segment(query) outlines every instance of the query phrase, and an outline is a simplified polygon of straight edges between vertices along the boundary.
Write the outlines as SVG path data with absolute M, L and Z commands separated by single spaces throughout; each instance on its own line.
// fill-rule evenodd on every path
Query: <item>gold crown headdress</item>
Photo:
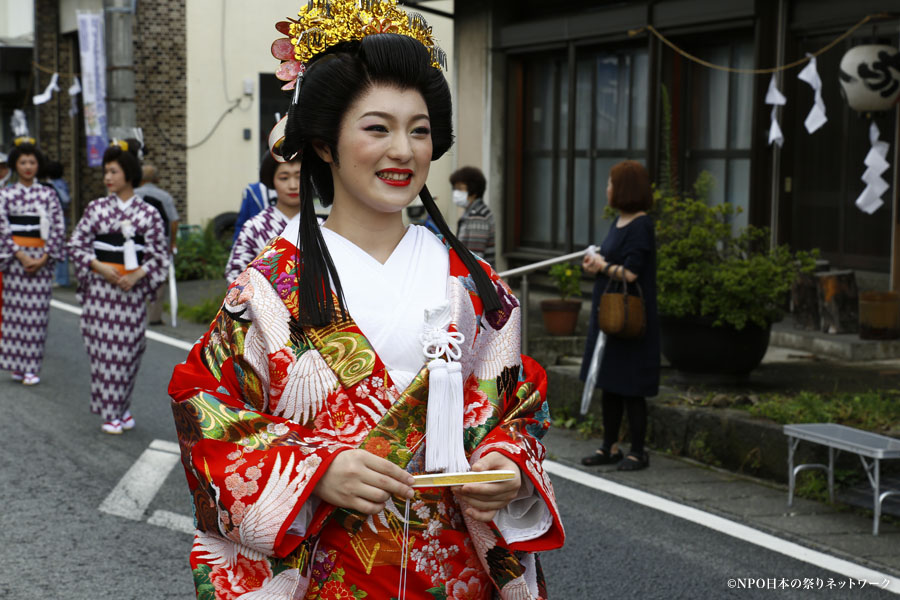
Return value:
M 398 7 L 395 0 L 311 0 L 298 12 L 299 20 L 289 19 L 276 24 L 276 29 L 289 37 L 276 40 L 272 45 L 272 55 L 283 61 L 276 74 L 279 79 L 288 82 L 282 89 L 289 90 L 294 88 L 297 78 L 303 74 L 307 65 L 315 56 L 342 42 L 362 40 L 366 36 L 383 33 L 400 34 L 417 40 L 428 50 L 434 67 L 440 69 L 446 69 L 446 53 L 435 43 L 431 28 L 422 16 L 417 13 L 404 11 Z
M 14 139 L 14 146 L 19 146 L 25 144 L 36 145 L 36 140 L 34 137 L 26 136 L 21 136 Z
M 432 66 L 439 69 L 446 69 L 446 54 L 436 43 L 432 34 L 432 29 L 420 14 L 412 12 L 407 13 L 398 7 L 395 0 L 311 0 L 299 11 L 297 20 L 289 18 L 276 24 L 276 30 L 289 37 L 276 39 L 270 48 L 273 56 L 283 61 L 276 73 L 278 79 L 287 82 L 281 89 L 294 90 L 293 103 L 297 102 L 301 82 L 309 62 L 316 56 L 339 43 L 362 40 L 366 36 L 384 33 L 404 35 L 420 42 L 429 52 Z M 283 142 L 287 117 L 285 116 L 273 127 L 268 139 L 270 151 L 277 161 L 284 162 L 280 149 Z

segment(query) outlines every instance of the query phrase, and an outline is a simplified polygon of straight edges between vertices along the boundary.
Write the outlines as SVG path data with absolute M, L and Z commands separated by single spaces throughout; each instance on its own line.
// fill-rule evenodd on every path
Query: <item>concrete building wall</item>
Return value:
M 148 151 L 145 161 L 157 167 L 160 180 L 159 185 L 171 193 L 183 222 L 189 205 L 188 194 L 189 173 L 186 169 L 186 107 L 187 95 L 185 54 L 186 48 L 185 8 L 183 0 L 155 0 L 151 2 L 139 2 L 134 35 L 135 95 L 137 124 L 142 128 Z
M 184 7 L 182 0 L 157 0 L 137 3 L 133 34 L 137 125 L 142 128 L 149 151 L 147 160 L 159 166 L 162 186 L 172 193 L 181 212 L 186 208 L 186 184 L 184 139 L 186 94 L 184 59 L 185 46 Z M 38 107 L 38 122 L 35 126 L 42 149 L 52 158 L 62 162 L 73 193 L 72 216 L 77 219 L 88 202 L 105 194 L 101 167 L 87 167 L 85 154 L 83 115 L 80 110 L 74 117 L 69 114 L 71 102 L 66 92 L 80 66 L 75 13 L 79 10 L 103 10 L 100 0 L 35 0 L 37 61 L 39 65 L 35 89 L 44 89 L 54 71 L 60 73 L 59 91 L 49 102 Z
M 268 128 L 261 130 L 259 114 L 259 74 L 273 74 L 279 63 L 270 53 L 271 42 L 280 36 L 273 24 L 295 14 L 296 6 L 288 6 L 281 0 L 259 0 L 251 4 L 234 0 L 210 0 L 159 0 L 139 3 L 133 31 L 137 126 L 142 127 L 149 152 L 146 160 L 157 165 L 163 186 L 173 194 L 184 222 L 201 225 L 223 212 L 238 211 L 243 187 L 257 179 L 260 144 L 269 134 Z M 79 10 L 101 10 L 103 0 L 36 0 L 38 63 L 48 70 L 39 70 L 34 89 L 44 89 L 54 70 L 60 72 L 61 93 L 39 108 L 34 126 L 47 153 L 63 162 L 73 189 L 75 218 L 89 201 L 105 193 L 99 168 L 86 167 L 82 115 L 69 116 L 69 97 L 65 92 L 79 66 L 75 13 Z M 450 200 L 449 174 L 457 167 L 457 147 L 432 165 L 428 184 L 452 227 L 457 213 Z M 449 81 L 454 81 L 453 19 L 425 14 L 438 40 L 450 58 Z M 452 12 L 453 0 L 428 3 L 431 8 Z M 244 80 L 252 83 L 252 92 L 245 95 Z
M 34 26 L 34 8 L 32 4 L 23 0 L 0 0 L 0 38 L 4 39 L 17 38 L 27 38 L 31 36 Z
M 35 108 L 37 122 L 30 124 L 43 152 L 51 159 L 59 161 L 64 166 L 64 176 L 69 183 L 72 194 L 71 217 L 77 218 L 81 208 L 91 199 L 104 193 L 99 169 L 87 167 L 83 145 L 83 116 L 80 112 L 73 117 L 69 115 L 71 101 L 66 91 L 72 82 L 72 74 L 77 73 L 79 66 L 77 38 L 76 34 L 61 36 L 59 30 L 61 12 L 59 0 L 36 0 L 35 5 L 35 41 L 37 60 L 39 67 L 35 72 L 34 90 L 43 90 L 49 83 L 53 72 L 60 72 L 59 85 L 61 92 L 55 93 L 50 101 Z
M 202 224 L 220 213 L 239 210 L 241 194 L 246 185 L 257 180 L 260 140 L 268 137 L 268 128 L 262 132 L 259 121 L 259 73 L 274 73 L 280 63 L 270 53 L 271 42 L 282 35 L 275 30 L 274 23 L 295 16 L 300 3 L 286 3 L 282 0 L 258 0 L 251 3 L 225 0 L 225 11 L 220 0 L 187 0 L 185 16 L 188 28 L 186 49 L 187 125 L 188 218 L 189 223 Z M 449 176 L 456 164 L 456 152 L 452 151 L 433 165 L 429 178 L 429 186 L 447 216 L 451 216 Z M 436 38 L 453 61 L 452 19 L 423 13 L 434 29 Z M 429 7 L 452 11 L 453 1 L 429 3 Z M 244 79 L 252 82 L 253 94 L 244 94 Z M 285 110 L 291 98 L 285 93 Z M 244 130 L 250 130 L 249 140 L 244 137 Z M 224 113 L 236 104 L 236 108 L 223 117 Z M 453 65 L 447 77 L 453 78 Z M 213 131 L 219 117 L 222 123 Z
M 455 57 L 459 65 L 457 77 L 454 83 L 457 140 L 456 149 L 458 166 L 472 165 L 480 168 L 487 178 L 486 202 L 494 213 L 497 254 L 497 265 L 501 270 L 507 266 L 502 251 L 504 247 L 504 215 L 503 197 L 504 141 L 505 63 L 503 54 L 491 51 L 494 6 L 492 1 L 457 0 L 455 12 Z

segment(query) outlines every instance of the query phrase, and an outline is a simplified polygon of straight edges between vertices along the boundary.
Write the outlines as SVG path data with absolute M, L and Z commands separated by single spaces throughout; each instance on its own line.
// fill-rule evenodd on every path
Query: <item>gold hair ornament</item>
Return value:
M 298 12 L 299 19 L 290 19 L 276 24 L 276 29 L 289 37 L 276 40 L 272 46 L 272 54 L 283 61 L 276 74 L 280 80 L 288 82 L 283 89 L 294 89 L 296 81 L 313 58 L 330 48 L 343 42 L 362 40 L 366 36 L 384 33 L 392 33 L 406 36 L 421 42 L 429 52 L 432 66 L 439 69 L 446 69 L 446 54 L 435 42 L 431 28 L 422 16 L 414 12 L 407 13 L 397 6 L 396 0 L 311 0 Z
M 24 144 L 36 145 L 36 140 L 34 137 L 26 136 L 21 136 L 14 139 L 14 145 L 17 146 Z
M 110 147 L 116 146 L 120 148 L 124 151 L 129 151 L 129 145 L 127 141 L 118 139 L 113 139 L 110 144 Z

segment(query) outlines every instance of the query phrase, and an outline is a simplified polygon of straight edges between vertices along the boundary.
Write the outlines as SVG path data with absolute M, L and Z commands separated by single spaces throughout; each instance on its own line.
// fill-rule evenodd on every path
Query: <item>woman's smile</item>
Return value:
M 409 169 L 388 168 L 375 173 L 377 177 L 389 185 L 401 187 L 408 186 L 411 182 L 413 174 L 413 171 Z

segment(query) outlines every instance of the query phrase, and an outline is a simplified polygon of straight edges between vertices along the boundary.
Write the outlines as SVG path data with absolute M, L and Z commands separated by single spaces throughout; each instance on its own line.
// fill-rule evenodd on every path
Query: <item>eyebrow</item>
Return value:
M 379 117 L 389 121 L 393 120 L 397 120 L 395 116 L 389 113 L 378 111 L 369 111 L 359 117 L 359 120 L 369 116 Z M 430 121 L 430 117 L 426 114 L 419 114 L 414 116 L 409 120 L 412 121 L 423 119 Z

